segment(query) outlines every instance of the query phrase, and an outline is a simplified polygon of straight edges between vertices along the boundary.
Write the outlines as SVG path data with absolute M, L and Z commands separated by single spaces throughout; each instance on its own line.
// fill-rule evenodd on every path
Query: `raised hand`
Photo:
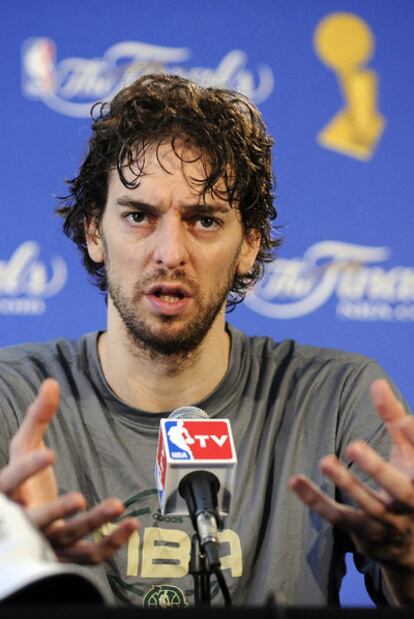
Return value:
M 321 471 L 352 499 L 355 507 L 340 504 L 327 496 L 305 476 L 294 475 L 288 484 L 301 500 L 326 520 L 350 533 L 359 552 L 381 564 L 388 583 L 399 602 L 406 603 L 414 601 L 414 417 L 405 413 L 402 405 L 396 398 L 387 382 L 381 379 L 374 382 L 371 388 L 371 396 L 375 407 L 386 426 L 393 443 L 388 463 L 362 441 L 353 442 L 346 449 L 347 456 L 380 485 L 380 491 L 374 491 L 356 477 L 336 456 L 329 455 L 320 462 Z
M 124 511 L 123 504 L 118 499 L 109 498 L 86 512 L 86 500 L 80 493 L 74 492 L 58 497 L 56 480 L 53 467 L 54 453 L 44 447 L 43 437 L 49 423 L 58 409 L 60 392 L 58 383 L 52 379 L 47 379 L 42 385 L 37 397 L 28 410 L 19 430 L 13 438 L 10 445 L 10 460 L 8 466 L 0 472 L 0 490 L 22 506 L 31 520 L 47 538 L 61 560 L 82 563 L 95 564 L 107 559 L 126 543 L 129 537 L 139 526 L 134 518 L 125 518 L 111 534 L 97 541 L 88 541 L 83 538 L 92 533 L 103 525 L 120 517 Z

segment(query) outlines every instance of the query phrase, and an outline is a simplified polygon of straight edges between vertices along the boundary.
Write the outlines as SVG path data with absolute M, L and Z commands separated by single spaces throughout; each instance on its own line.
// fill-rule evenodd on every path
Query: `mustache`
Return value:
M 166 284 L 181 283 L 193 294 L 197 293 L 199 289 L 197 282 L 192 278 L 184 271 L 178 269 L 170 273 L 166 268 L 160 268 L 153 271 L 144 276 L 140 282 L 139 286 L 143 289 L 159 282 L 162 282 Z

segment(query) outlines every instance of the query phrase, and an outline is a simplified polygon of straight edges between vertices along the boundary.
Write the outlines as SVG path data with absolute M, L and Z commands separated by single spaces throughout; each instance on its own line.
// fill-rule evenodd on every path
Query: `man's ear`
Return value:
M 244 238 L 241 247 L 237 264 L 237 273 L 241 275 L 247 274 L 252 268 L 254 264 L 260 248 L 261 238 L 260 232 L 256 229 L 252 229 Z
M 91 260 L 97 263 L 102 263 L 104 260 L 104 252 L 103 243 L 100 232 L 99 225 L 95 218 L 91 218 L 90 220 L 85 220 L 85 237 L 89 256 Z

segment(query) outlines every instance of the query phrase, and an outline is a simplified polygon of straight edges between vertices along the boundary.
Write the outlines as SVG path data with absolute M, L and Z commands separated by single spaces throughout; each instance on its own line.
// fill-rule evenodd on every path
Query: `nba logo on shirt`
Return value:
M 186 420 L 178 419 L 165 421 L 165 429 L 167 440 L 167 447 L 170 459 L 177 461 L 224 460 L 228 460 L 233 458 L 232 442 L 230 436 L 228 424 L 227 420 Z

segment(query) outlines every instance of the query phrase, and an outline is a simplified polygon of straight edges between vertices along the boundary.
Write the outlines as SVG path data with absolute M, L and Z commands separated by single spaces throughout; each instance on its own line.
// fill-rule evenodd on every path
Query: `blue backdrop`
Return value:
M 2 45 L 1 82 L 2 88 L 0 293 L 0 345 L 62 336 L 75 337 L 85 331 L 105 327 L 104 300 L 88 282 L 75 249 L 61 233 L 53 196 L 65 193 L 63 179 L 75 175 L 89 135 L 88 110 L 94 101 L 111 97 L 124 83 L 141 73 L 163 69 L 242 90 L 257 102 L 274 137 L 278 208 L 285 241 L 279 259 L 269 271 L 262 285 L 231 316 L 231 321 L 249 333 L 268 333 L 277 339 L 294 338 L 298 341 L 364 353 L 377 359 L 386 368 L 413 406 L 413 387 L 414 267 L 412 254 L 414 211 L 412 204 L 414 147 L 413 116 L 414 4 L 408 0 L 255 0 L 212 0 L 198 4 L 191 0 L 118 0 L 114 2 L 67 0 L 34 2 L 3 0 L 0 30 Z M 346 604 L 368 603 L 354 570 L 344 585 L 342 596 Z

